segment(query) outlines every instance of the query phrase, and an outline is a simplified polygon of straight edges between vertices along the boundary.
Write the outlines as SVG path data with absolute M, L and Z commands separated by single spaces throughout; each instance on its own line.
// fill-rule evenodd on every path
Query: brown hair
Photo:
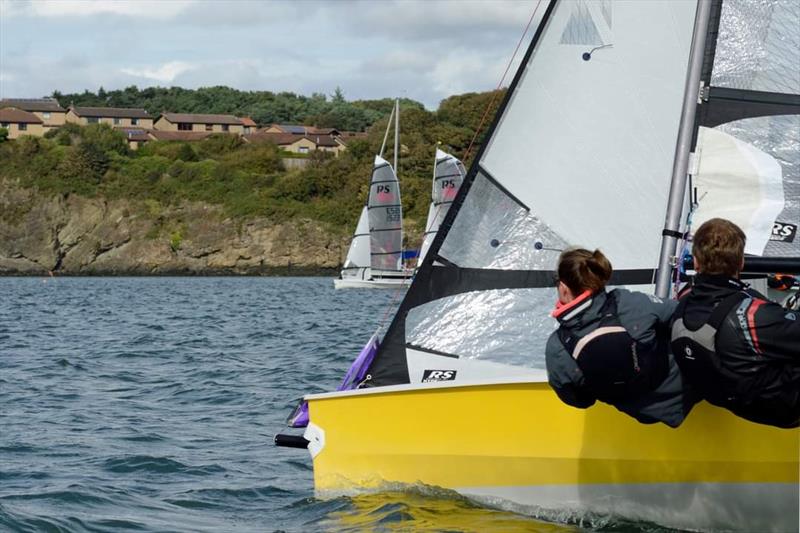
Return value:
M 563 282 L 576 297 L 587 289 L 595 292 L 602 290 L 610 279 L 612 272 L 612 266 L 608 259 L 598 249 L 593 252 L 581 248 L 563 251 L 559 258 L 557 273 L 559 281 Z
M 743 231 L 736 225 L 728 220 L 720 218 L 712 218 L 701 225 L 694 234 L 692 252 L 698 266 L 698 271 L 707 274 L 723 274 L 734 278 L 739 274 L 744 256 L 744 249 L 746 237 Z

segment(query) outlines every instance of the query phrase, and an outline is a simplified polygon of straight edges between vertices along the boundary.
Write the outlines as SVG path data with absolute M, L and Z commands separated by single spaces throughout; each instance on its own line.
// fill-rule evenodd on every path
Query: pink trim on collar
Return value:
M 576 306 L 581 303 L 588 299 L 593 294 L 591 290 L 587 289 L 577 297 L 568 303 L 564 304 L 557 300 L 555 307 L 551 314 L 552 318 L 557 318 Z

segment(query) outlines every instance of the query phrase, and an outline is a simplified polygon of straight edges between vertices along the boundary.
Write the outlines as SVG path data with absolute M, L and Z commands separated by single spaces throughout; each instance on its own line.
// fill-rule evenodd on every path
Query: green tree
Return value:
M 0 142 L 2 142 L 6 141 L 9 135 L 9 133 L 8 129 L 0 127 Z

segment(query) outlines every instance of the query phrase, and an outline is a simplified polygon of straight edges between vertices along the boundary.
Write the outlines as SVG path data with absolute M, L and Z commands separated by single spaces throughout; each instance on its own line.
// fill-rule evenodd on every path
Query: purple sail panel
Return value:
M 377 332 L 370 338 L 348 370 L 341 384 L 336 391 L 350 390 L 356 388 L 361 381 L 366 377 L 366 373 L 378 349 L 379 343 Z M 309 420 L 308 402 L 302 399 L 287 421 L 289 426 L 295 428 L 307 427 Z

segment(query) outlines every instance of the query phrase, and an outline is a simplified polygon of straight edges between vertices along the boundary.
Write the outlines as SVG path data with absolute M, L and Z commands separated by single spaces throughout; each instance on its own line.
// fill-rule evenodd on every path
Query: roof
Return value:
M 163 113 L 162 117 L 173 123 L 193 123 L 214 124 L 243 125 L 242 121 L 233 115 L 207 114 L 168 113 Z
M 339 131 L 335 128 L 326 128 L 306 127 L 306 134 L 319 135 L 339 135 Z
M 115 129 L 123 133 L 129 141 L 146 141 L 150 140 L 149 134 L 150 130 L 143 128 L 132 127 L 126 126 L 119 126 L 115 128 Z
M 287 146 L 299 141 L 305 139 L 318 146 L 331 147 L 339 146 L 336 140 L 331 135 L 310 135 L 286 133 L 266 133 L 262 132 L 245 135 L 245 139 L 249 142 L 271 142 L 279 146 Z
M 51 98 L 33 99 L 24 99 L 0 99 L 0 108 L 5 107 L 14 107 L 22 110 L 31 112 L 35 111 L 42 112 L 60 112 L 65 114 L 66 110 L 60 106 L 57 100 Z
M 70 109 L 77 115 L 81 117 L 100 117 L 123 118 L 152 118 L 145 109 L 137 108 L 123 108 L 101 107 L 86 107 L 70 106 Z
M 9 123 L 43 124 L 41 119 L 32 113 L 19 109 L 11 107 L 7 107 L 3 108 L 0 108 L 0 122 Z
M 150 139 L 165 141 L 198 141 L 214 134 L 219 134 L 219 132 L 203 132 L 151 130 L 149 132 Z
M 242 124 L 243 125 L 247 127 L 255 127 L 258 125 L 249 117 L 243 117 L 240 119 Z
M 302 135 L 306 133 L 306 126 L 300 125 L 275 124 L 272 124 L 271 127 L 276 127 L 280 129 L 287 134 Z

